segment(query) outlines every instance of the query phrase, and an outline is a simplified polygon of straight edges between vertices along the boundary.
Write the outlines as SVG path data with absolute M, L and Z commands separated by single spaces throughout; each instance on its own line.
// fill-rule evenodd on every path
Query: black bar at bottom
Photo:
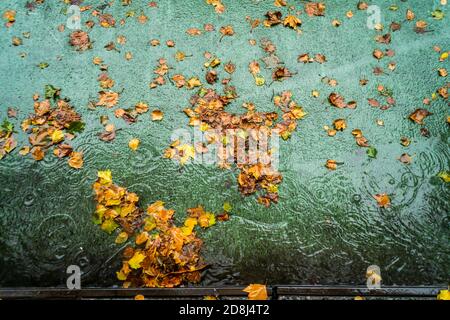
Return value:
M 187 287 L 185 288 L 135 288 L 131 289 L 115 288 L 104 289 L 96 288 L 88 288 L 77 290 L 71 290 L 63 288 L 0 288 L 0 299 L 71 299 L 132 298 L 139 294 L 143 295 L 147 298 L 200 298 L 204 296 L 233 297 L 246 297 L 247 293 L 243 292 L 244 287 Z M 343 296 L 410 297 L 436 297 L 440 290 L 446 289 L 445 287 L 427 286 L 395 286 L 383 287 L 379 289 L 369 289 L 365 287 L 331 286 L 283 286 L 268 286 L 268 295 L 275 299 L 286 296 Z

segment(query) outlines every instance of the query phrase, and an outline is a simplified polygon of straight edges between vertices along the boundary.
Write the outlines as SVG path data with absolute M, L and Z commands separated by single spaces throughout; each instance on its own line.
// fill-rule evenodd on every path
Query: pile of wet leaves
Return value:
M 98 171 L 98 178 L 93 185 L 97 205 L 94 214 L 94 222 L 100 226 L 102 230 L 110 234 L 115 231 L 120 230 L 115 240 L 116 244 L 129 243 L 123 253 L 124 260 L 121 269 L 117 273 L 117 278 L 122 281 L 124 287 L 173 287 L 185 283 L 198 283 L 201 278 L 201 270 L 207 267 L 201 255 L 201 251 L 203 243 L 194 230 L 197 226 L 201 228 L 208 228 L 216 223 L 216 217 L 213 213 L 205 211 L 201 206 L 187 210 L 188 215 L 182 226 L 177 226 L 174 221 L 175 210 L 165 209 L 163 201 L 158 201 L 148 206 L 145 212 L 139 207 L 139 195 L 113 183 L 111 170 Z M 217 220 L 222 221 L 226 220 L 227 212 L 217 216 Z

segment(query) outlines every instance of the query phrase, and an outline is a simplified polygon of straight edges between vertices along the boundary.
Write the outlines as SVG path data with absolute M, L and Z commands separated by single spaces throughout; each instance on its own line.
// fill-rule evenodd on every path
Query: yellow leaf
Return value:
M 446 171 L 443 171 L 438 173 L 438 177 L 440 177 L 443 181 L 447 183 L 450 182 L 450 172 Z
M 128 240 L 128 234 L 125 232 L 121 232 L 117 237 L 115 240 L 116 245 L 117 244 L 121 244 Z
M 181 51 L 177 51 L 175 55 L 176 60 L 179 61 L 183 61 L 185 58 L 185 53 Z
M 253 78 L 255 79 L 255 83 L 257 86 L 261 86 L 265 84 L 265 78 L 263 76 L 257 75 Z
M 197 219 L 193 217 L 189 217 L 185 219 L 184 225 L 187 227 L 191 227 L 191 228 L 195 227 L 196 224 L 197 226 Z
M 215 224 L 216 223 L 214 214 L 210 213 L 211 212 L 207 212 L 202 214 L 198 217 L 198 223 L 200 227 L 205 228 L 209 227 Z
M 152 111 L 152 120 L 155 121 L 159 121 L 163 119 L 163 112 L 160 110 L 156 110 Z
M 225 202 L 223 205 L 223 207 L 224 211 L 229 212 L 231 212 L 232 208 L 232 206 L 229 202 Z
M 450 300 L 450 291 L 448 290 L 440 290 L 440 291 L 437 297 L 437 300 Z
M 103 171 L 98 171 L 98 175 L 99 181 L 103 185 L 112 183 L 112 174 L 110 170 L 107 170 Z
M 134 151 L 136 151 L 137 150 L 140 143 L 140 140 L 135 138 L 134 138 L 130 140 L 128 144 L 129 148 L 133 150 Z
M 287 26 L 291 28 L 296 29 L 298 25 L 302 25 L 300 24 L 302 23 L 300 19 L 293 15 L 287 15 L 283 21 L 284 26 Z
M 265 285 L 257 284 L 250 284 L 250 285 L 246 287 L 243 291 L 248 293 L 248 299 L 251 300 L 266 300 L 268 299 L 267 290 Z
M 94 63 L 92 64 L 99 65 L 102 63 L 103 63 L 103 61 L 101 57 L 95 56 L 97 57 L 94 57 L 92 61 Z
M 304 112 L 303 108 L 299 107 L 294 107 L 291 111 L 292 114 L 294 115 L 295 119 L 299 120 L 303 118 L 306 114 L 306 112 Z
M 24 146 L 24 148 L 23 146 L 19 152 L 19 154 L 23 156 L 28 154 L 30 151 L 30 147 L 28 146 Z
M 102 223 L 101 228 L 103 230 L 109 234 L 110 234 L 119 226 L 111 219 L 107 219 L 109 220 L 106 220 Z
M 134 300 L 145 300 L 145 297 L 144 296 L 139 294 L 140 295 L 136 295 L 134 298 Z
M 135 252 L 133 256 L 128 262 L 131 268 L 136 269 L 140 268 L 141 266 L 142 261 L 145 259 L 145 255 L 138 251 L 136 252 Z
M 64 140 L 64 134 L 62 130 L 56 129 L 56 131 L 55 129 L 51 135 L 51 138 L 53 143 L 57 143 L 63 140 Z
M 196 77 L 194 77 L 190 78 L 187 82 L 187 88 L 190 89 L 194 89 L 192 88 L 197 87 L 201 86 L 201 84 L 200 80 Z
M 15 21 L 16 11 L 12 10 L 8 10 L 4 12 L 3 17 L 3 18 L 9 22 L 13 22 Z

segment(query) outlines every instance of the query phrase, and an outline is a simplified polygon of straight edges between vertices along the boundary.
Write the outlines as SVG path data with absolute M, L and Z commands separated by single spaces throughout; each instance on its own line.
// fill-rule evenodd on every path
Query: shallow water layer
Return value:
M 177 220 L 182 221 L 187 208 L 203 205 L 209 211 L 220 212 L 225 201 L 233 206 L 231 220 L 198 233 L 205 243 L 204 254 L 211 267 L 204 272 L 203 285 L 260 283 L 279 284 L 364 284 L 366 267 L 373 264 L 380 266 L 384 284 L 422 285 L 427 284 L 448 284 L 450 269 L 449 187 L 436 174 L 449 169 L 448 102 L 440 98 L 425 107 L 434 113 L 424 121 L 431 137 L 420 135 L 420 126 L 408 120 L 408 115 L 422 105 L 422 100 L 444 84 L 446 79 L 437 75 L 437 68 L 449 67 L 448 62 L 439 62 L 434 45 L 450 51 L 448 6 L 441 7 L 446 14 L 443 20 L 433 20 L 430 14 L 440 1 L 371 1 L 381 9 L 381 21 L 386 29 L 392 21 L 402 22 L 402 30 L 392 33 L 392 42 L 388 47 L 374 42 L 377 32 L 366 27 L 368 13 L 356 9 L 356 1 L 327 1 L 326 17 L 311 17 L 301 14 L 303 34 L 280 26 L 271 28 L 259 27 L 251 31 L 245 15 L 262 19 L 267 10 L 276 10 L 272 1 L 223 0 L 227 11 L 219 15 L 202 0 L 184 1 L 158 1 L 158 8 L 150 8 L 145 1 L 134 1 L 129 8 L 118 4 L 104 10 L 120 20 L 127 11 L 144 12 L 150 19 L 144 26 L 131 17 L 124 26 L 107 29 L 95 26 L 89 33 L 94 49 L 79 53 L 67 44 L 70 31 L 58 32 L 56 27 L 67 20 L 63 1 L 47 1 L 30 12 L 24 8 L 26 1 L 1 1 L 0 12 L 13 8 L 17 13 L 15 26 L 0 29 L 0 120 L 5 119 L 7 106 L 19 109 L 16 131 L 20 131 L 20 123 L 33 109 L 32 95 L 49 83 L 62 89 L 62 96 L 69 97 L 86 122 L 86 129 L 70 144 L 84 152 L 84 168 L 76 170 L 49 154 L 40 163 L 18 154 L 18 148 L 0 161 L 0 286 L 56 286 L 65 284 L 67 265 L 78 264 L 83 271 L 82 286 L 109 286 L 119 284 L 114 273 L 120 268 L 122 247 L 91 222 L 94 205 L 91 186 L 98 170 L 111 169 L 115 182 L 139 194 L 143 207 L 159 199 L 175 210 Z M 192 92 L 169 84 L 150 90 L 148 86 L 158 59 L 164 57 L 177 73 L 204 78 L 205 50 L 237 65 L 231 83 L 236 86 L 239 97 L 228 109 L 235 112 L 242 112 L 241 104 L 251 100 L 259 110 L 273 110 L 272 95 L 285 90 L 292 90 L 295 99 L 308 114 L 289 140 L 280 142 L 280 170 L 283 175 L 279 203 L 266 208 L 258 204 L 255 196 L 244 197 L 239 194 L 236 181 L 238 171 L 197 164 L 181 166 L 161 157 L 174 129 L 186 127 L 188 120 L 181 110 L 188 106 Z M 130 126 L 103 108 L 88 110 L 88 102 L 97 100 L 99 70 L 91 61 L 99 55 L 109 66 L 109 74 L 116 82 L 114 91 L 122 91 L 119 107 L 130 107 L 142 100 L 164 111 L 162 122 L 151 122 L 147 113 Z M 268 38 L 276 45 L 278 56 L 296 76 L 267 86 L 257 87 L 248 69 L 248 63 L 265 55 L 260 46 L 250 46 L 247 40 Z M 397 69 L 377 78 L 372 72 L 373 67 L 388 62 L 377 62 L 371 55 L 376 47 L 394 49 Z M 377 97 L 376 86 L 380 83 L 393 90 L 396 105 L 387 110 L 370 107 L 366 98 Z M 103 130 L 98 117 L 106 114 L 121 129 L 112 143 L 99 141 L 98 133 Z M 359 127 L 378 152 L 376 159 L 368 158 L 365 149 L 356 146 L 350 131 Z M 359 103 L 355 110 L 333 108 L 326 99 L 333 90 Z M 414 22 L 404 22 L 406 8 L 411 8 L 419 19 L 427 20 L 431 32 L 419 35 L 413 31 Z M 346 118 L 349 127 L 331 139 L 322 128 L 338 118 Z M 329 62 L 304 64 L 297 63 L 297 55 L 323 53 Z M 213 23 L 217 30 L 194 38 L 184 33 L 187 28 L 202 28 L 205 23 Z M 379 208 L 372 196 L 378 193 L 389 193 L 392 203 L 390 209 Z M 106 51 L 103 46 L 124 34 L 128 42 L 118 51 Z M 237 34 L 222 39 L 218 29 L 230 23 Z M 32 34 L 18 47 L 11 45 L 12 36 L 21 36 L 24 31 Z M 343 162 L 336 171 L 329 171 L 323 166 L 328 158 Z M 142 144 L 135 153 L 128 148 L 130 138 L 139 138 Z M 178 49 L 192 56 L 179 63 L 173 57 Z M 339 82 L 335 89 L 320 81 L 324 75 Z M 411 165 L 402 164 L 398 159 L 405 152 L 413 156 Z M 413 141 L 407 149 L 399 144 L 403 135 Z M 26 134 L 17 132 L 19 147 L 27 143 Z M 160 39 L 161 45 L 155 48 L 148 45 L 150 39 Z M 330 24 L 333 19 L 339 19 L 343 24 L 337 29 Z M 165 47 L 165 40 L 175 40 L 175 48 Z M 367 86 L 358 85 L 361 77 L 370 80 Z M 123 58 L 126 51 L 134 53 L 129 62 Z M 82 14 L 82 23 L 92 18 L 87 12 Z M 37 67 L 41 61 L 50 64 L 45 70 Z M 392 3 L 400 7 L 396 12 L 387 9 Z M 351 9 L 355 16 L 349 20 L 344 14 Z M 312 89 L 320 92 L 320 98 L 311 97 Z M 384 126 L 376 125 L 378 119 L 384 120 Z M 271 71 L 262 70 L 267 80 Z

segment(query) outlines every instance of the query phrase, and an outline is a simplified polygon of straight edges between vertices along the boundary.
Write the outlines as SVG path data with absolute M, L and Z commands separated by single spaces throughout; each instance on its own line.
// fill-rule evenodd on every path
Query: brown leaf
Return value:
M 400 156 L 399 161 L 405 164 L 410 164 L 412 160 L 410 156 L 406 153 L 405 153 Z
M 325 7 L 326 9 L 325 3 L 320 3 L 310 2 L 306 2 L 305 5 L 304 9 L 306 14 L 309 16 L 324 16 L 325 14 Z
M 53 151 L 55 156 L 59 157 L 57 158 L 62 158 L 67 156 L 72 153 L 73 149 L 70 145 L 66 144 L 59 144 Z
M 17 110 L 15 108 L 9 107 L 8 106 L 7 113 L 8 117 L 11 118 L 17 118 Z
M 194 36 L 201 35 L 201 30 L 200 30 L 197 28 L 190 28 L 186 30 L 186 33 L 189 35 Z
M 33 147 L 31 151 L 32 157 L 37 161 L 39 161 L 43 159 L 45 155 L 45 154 L 41 147 Z
M 391 31 L 393 32 L 397 31 L 401 29 L 401 24 L 400 24 L 396 22 L 392 22 L 390 26 Z
M 264 21 L 264 25 L 269 26 L 273 26 L 281 23 L 281 21 L 282 13 L 279 11 L 268 11 L 265 15 L 267 19 Z
M 214 84 L 217 80 L 217 71 L 213 70 L 211 70 L 207 72 L 205 77 L 206 81 L 210 84 Z
M 330 94 L 328 99 L 330 103 L 334 106 L 338 108 L 345 108 L 346 106 L 346 105 L 345 101 L 343 97 L 337 93 L 334 93 L 334 92 Z
M 378 100 L 371 98 L 369 98 L 367 99 L 370 106 L 373 107 L 378 107 L 376 108 L 380 107 L 380 104 Z

